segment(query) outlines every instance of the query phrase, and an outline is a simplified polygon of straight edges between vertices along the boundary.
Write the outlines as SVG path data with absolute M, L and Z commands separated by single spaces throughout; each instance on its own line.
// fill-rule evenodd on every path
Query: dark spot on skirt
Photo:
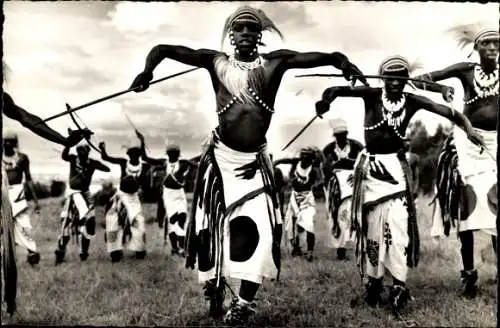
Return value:
M 95 228 L 96 226 L 95 217 L 91 217 L 91 218 L 86 219 L 85 224 L 86 230 L 88 234 L 92 236 L 95 235 Z
M 214 268 L 215 264 L 215 252 L 211 251 L 214 250 L 214 245 L 212 244 L 212 240 L 209 229 L 205 229 L 200 231 L 199 235 L 196 237 L 198 242 L 197 248 L 198 252 L 198 267 L 200 272 L 206 272 Z
M 470 215 L 474 210 L 476 208 L 477 202 L 477 196 L 472 186 L 470 185 L 465 185 L 463 191 L 463 198 L 464 202 L 463 207 L 463 212 L 461 218 L 463 220 L 467 220 Z
M 256 223 L 249 217 L 245 216 L 238 216 L 230 221 L 229 227 L 230 235 L 230 260 L 237 262 L 244 262 L 250 259 L 254 253 L 259 243 L 260 237 Z
M 487 198 L 489 207 L 493 214 L 497 214 L 498 201 L 497 194 L 497 184 L 495 183 L 490 189 L 487 194 Z

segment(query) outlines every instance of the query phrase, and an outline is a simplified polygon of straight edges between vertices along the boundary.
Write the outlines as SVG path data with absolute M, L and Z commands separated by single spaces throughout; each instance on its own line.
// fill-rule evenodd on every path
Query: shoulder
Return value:
M 28 155 L 24 153 L 18 152 L 19 163 L 20 162 L 30 163 L 29 162 L 29 157 Z
M 102 164 L 101 163 L 101 162 L 95 159 L 89 159 L 89 161 L 90 165 L 94 167 Z
M 12 98 L 8 93 L 4 91 L 3 94 L 3 101 L 6 103 L 12 103 L 14 102 Z
M 450 71 L 454 71 L 459 72 L 471 70 L 476 66 L 476 64 L 472 62 L 461 62 L 449 66 L 444 69 L 445 70 Z
M 348 139 L 351 145 L 355 147 L 360 149 L 364 148 L 363 144 L 358 141 L 354 139 L 348 138 L 350 139 Z
M 332 151 L 335 147 L 336 143 L 335 141 L 332 141 L 323 148 L 323 153 Z

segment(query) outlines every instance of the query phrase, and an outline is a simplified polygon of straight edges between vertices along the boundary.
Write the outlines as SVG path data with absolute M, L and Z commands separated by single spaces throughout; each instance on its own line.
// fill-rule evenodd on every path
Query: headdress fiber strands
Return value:
M 482 40 L 492 38 L 499 38 L 500 36 L 498 28 L 489 27 L 485 27 L 477 22 L 472 24 L 465 24 L 453 27 L 447 30 L 447 32 L 453 33 L 457 41 L 460 49 L 464 49 L 468 45 L 472 44 L 476 44 Z
M 223 30 L 221 42 L 221 48 L 234 22 L 239 21 L 250 22 L 248 21 L 254 22 L 260 25 L 262 31 L 268 31 L 277 33 L 283 41 L 284 37 L 281 32 L 267 15 L 260 9 L 257 9 L 246 5 L 240 7 L 232 14 L 226 19 Z

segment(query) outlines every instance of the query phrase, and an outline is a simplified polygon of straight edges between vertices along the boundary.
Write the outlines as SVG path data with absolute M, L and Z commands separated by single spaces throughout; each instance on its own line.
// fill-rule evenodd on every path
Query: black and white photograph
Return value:
M 497 161 L 499 91 L 499 3 L 493 2 L 329 1 L 150 1 L 2 1 L 2 89 L 0 229 L 0 322 L 8 326 L 324 327 L 497 327 L 498 168 Z

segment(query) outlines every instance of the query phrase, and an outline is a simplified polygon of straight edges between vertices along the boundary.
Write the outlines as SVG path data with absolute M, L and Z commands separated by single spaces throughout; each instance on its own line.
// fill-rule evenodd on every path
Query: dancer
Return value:
M 3 276 L 5 289 L 2 296 L 7 306 L 7 313 L 12 315 L 16 309 L 17 277 L 17 271 L 15 251 L 15 243 L 14 230 L 15 222 L 13 216 L 13 211 L 10 202 L 8 180 L 8 175 L 2 165 L 2 197 L 0 223 L 0 229 L 2 232 L 2 238 L 1 242 L 2 248 L 2 253 L 0 259 L 2 263 Z M 41 137 L 61 145 L 67 145 L 71 146 L 76 144 L 81 140 L 90 138 L 92 132 L 87 129 L 71 131 L 67 139 L 44 123 L 40 118 L 28 112 L 24 109 L 16 104 L 12 98 L 8 93 L 3 92 L 3 114 L 9 118 L 15 120 Z M 4 61 L 1 65 L 5 66 Z
M 168 233 L 171 246 L 171 251 L 172 255 L 185 256 L 185 240 L 186 232 L 185 227 L 187 219 L 187 201 L 184 187 L 185 183 L 185 179 L 190 169 L 196 169 L 197 164 L 191 160 L 180 159 L 180 146 L 173 144 L 168 145 L 166 149 L 167 159 L 157 159 L 146 156 L 144 137 L 141 133 L 137 132 L 137 135 L 141 142 L 142 158 L 152 165 L 163 165 L 166 169 L 166 174 L 163 184 L 162 201 L 165 212 L 165 217 L 160 219 L 163 221 L 165 240 Z
M 461 244 L 461 252 L 463 267 L 461 274 L 461 281 L 463 285 L 462 296 L 473 299 L 477 293 L 478 274 L 474 264 L 474 232 L 479 230 L 491 235 L 493 247 L 496 253 L 497 178 L 496 156 L 497 148 L 497 121 L 499 96 L 499 66 L 498 62 L 499 46 L 499 36 L 498 27 L 490 28 L 479 25 L 470 24 L 455 27 L 450 30 L 457 35 L 460 46 L 472 45 L 479 56 L 479 64 L 468 62 L 455 64 L 441 70 L 424 74 L 418 77 L 428 81 L 439 81 L 455 77 L 461 82 L 465 95 L 463 113 L 470 121 L 475 131 L 484 138 L 488 150 L 483 151 L 465 138 L 462 132 L 455 128 L 450 138 L 446 141 L 439 157 L 437 186 L 439 203 L 442 211 L 442 222 L 434 221 L 435 225 L 445 225 L 444 233 L 448 236 L 451 225 L 458 227 L 458 233 Z M 444 98 L 451 101 L 454 91 L 451 87 L 440 87 L 436 85 L 423 83 L 414 83 L 419 88 L 442 93 Z
M 111 204 L 106 212 L 106 238 L 107 250 L 110 254 L 112 262 L 120 262 L 123 256 L 123 247 L 126 246 L 129 250 L 135 252 L 136 259 L 144 259 L 146 255 L 146 232 L 145 219 L 142 210 L 142 206 L 139 198 L 140 180 L 142 173 L 144 172 L 141 157 L 142 151 L 140 147 L 129 147 L 126 152 L 128 159 L 124 158 L 112 157 L 106 151 L 105 143 L 101 142 L 99 146 L 103 160 L 120 166 L 121 172 L 119 187 L 116 191 L 111 200 Z
M 320 150 L 310 147 L 301 149 L 299 158 L 286 158 L 280 159 L 274 162 L 274 167 L 283 164 L 292 164 L 291 173 L 293 177 L 291 181 L 292 190 L 288 206 L 285 217 L 285 230 L 292 246 L 292 256 L 299 256 L 303 255 L 300 245 L 301 236 L 306 232 L 307 250 L 305 257 L 310 263 L 313 259 L 313 254 L 315 243 L 315 226 L 316 204 L 313 192 L 314 188 L 321 182 L 320 165 L 322 161 L 322 155 Z
M 211 302 L 210 315 L 221 316 L 225 287 L 225 276 L 242 280 L 239 295 L 234 298 L 224 320 L 226 324 L 245 323 L 255 310 L 253 300 L 264 277 L 274 277 L 280 269 L 279 248 L 281 233 L 281 224 L 271 162 L 266 149 L 266 134 L 271 121 L 276 94 L 284 74 L 288 69 L 310 68 L 330 65 L 342 70 L 346 79 L 363 73 L 341 53 L 298 52 L 289 50 L 279 50 L 266 54 L 260 54 L 257 48 L 261 43 L 262 32 L 266 30 L 281 33 L 263 11 L 247 6 L 241 6 L 225 21 L 222 43 L 228 35 L 235 48 L 234 54 L 228 55 L 219 51 L 204 49 L 195 50 L 184 46 L 168 45 L 156 45 L 147 56 L 144 71 L 135 78 L 132 87 L 139 87 L 138 92 L 146 90 L 153 77 L 153 71 L 164 59 L 168 58 L 190 65 L 205 68 L 210 74 L 216 97 L 216 110 L 219 122 L 200 162 L 192 207 L 193 211 L 188 226 L 186 267 L 193 268 L 198 258 L 199 280 L 205 283 L 205 295 Z
M 69 186 L 63 210 L 61 214 L 61 232 L 58 238 L 55 253 L 55 264 L 61 264 L 64 260 L 67 245 L 72 235 L 81 243 L 81 250 L 80 257 L 81 261 L 85 261 L 88 257 L 88 253 L 91 239 L 95 237 L 95 213 L 93 200 L 89 189 L 95 169 L 105 172 L 110 172 L 110 169 L 99 161 L 89 158 L 90 146 L 85 143 L 81 143 L 76 146 L 77 155 L 69 155 L 70 147 L 65 147 L 62 153 L 62 159 L 70 164 L 69 181 Z M 81 235 L 81 240 L 78 236 Z
M 325 90 L 321 100 L 316 103 L 317 114 L 321 115 L 329 110 L 330 104 L 336 97 L 358 97 L 363 99 L 365 104 L 365 135 L 366 147 L 359 156 L 355 167 L 352 214 L 352 221 L 356 228 L 356 252 L 362 277 L 368 276 L 365 301 L 372 306 L 378 305 L 383 287 L 382 282 L 385 268 L 393 275 L 393 284 L 389 297 L 393 311 L 401 310 L 410 298 L 409 290 L 406 286 L 408 269 L 417 265 L 419 257 L 419 240 L 414 201 L 411 191 L 411 173 L 405 155 L 404 135 L 410 120 L 420 108 L 447 118 L 462 128 L 473 143 L 483 146 L 482 138 L 472 127 L 469 121 L 464 115 L 445 106 L 433 102 L 423 96 L 402 92 L 407 82 L 404 77 L 409 77 L 413 67 L 403 56 L 392 56 L 382 61 L 378 73 L 385 76 L 383 88 L 357 87 L 332 87 Z M 392 78 L 391 75 L 403 78 Z
M 34 212 L 39 213 L 40 208 L 36 194 L 31 174 L 29 157 L 18 150 L 18 137 L 16 133 L 10 132 L 5 132 L 3 139 L 3 155 L 2 164 L 7 175 L 9 187 L 8 193 L 15 223 L 15 237 L 16 243 L 27 249 L 27 262 L 33 266 L 39 263 L 40 259 L 40 254 L 37 250 L 36 242 L 33 238 L 33 230 L 29 213 L 29 208 L 25 196 L 25 188 L 28 188 L 33 198 L 34 204 Z
M 351 218 L 352 182 L 354 170 L 354 164 L 359 154 L 363 149 L 363 145 L 357 141 L 348 137 L 348 132 L 347 123 L 342 119 L 335 119 L 330 121 L 333 132 L 334 141 L 328 144 L 323 150 L 323 154 L 325 158 L 324 173 L 326 183 L 324 187 L 325 197 L 325 203 L 330 226 L 331 233 L 329 237 L 330 244 L 333 248 L 337 248 L 337 260 L 348 260 L 346 253 L 346 243 L 351 240 Z

